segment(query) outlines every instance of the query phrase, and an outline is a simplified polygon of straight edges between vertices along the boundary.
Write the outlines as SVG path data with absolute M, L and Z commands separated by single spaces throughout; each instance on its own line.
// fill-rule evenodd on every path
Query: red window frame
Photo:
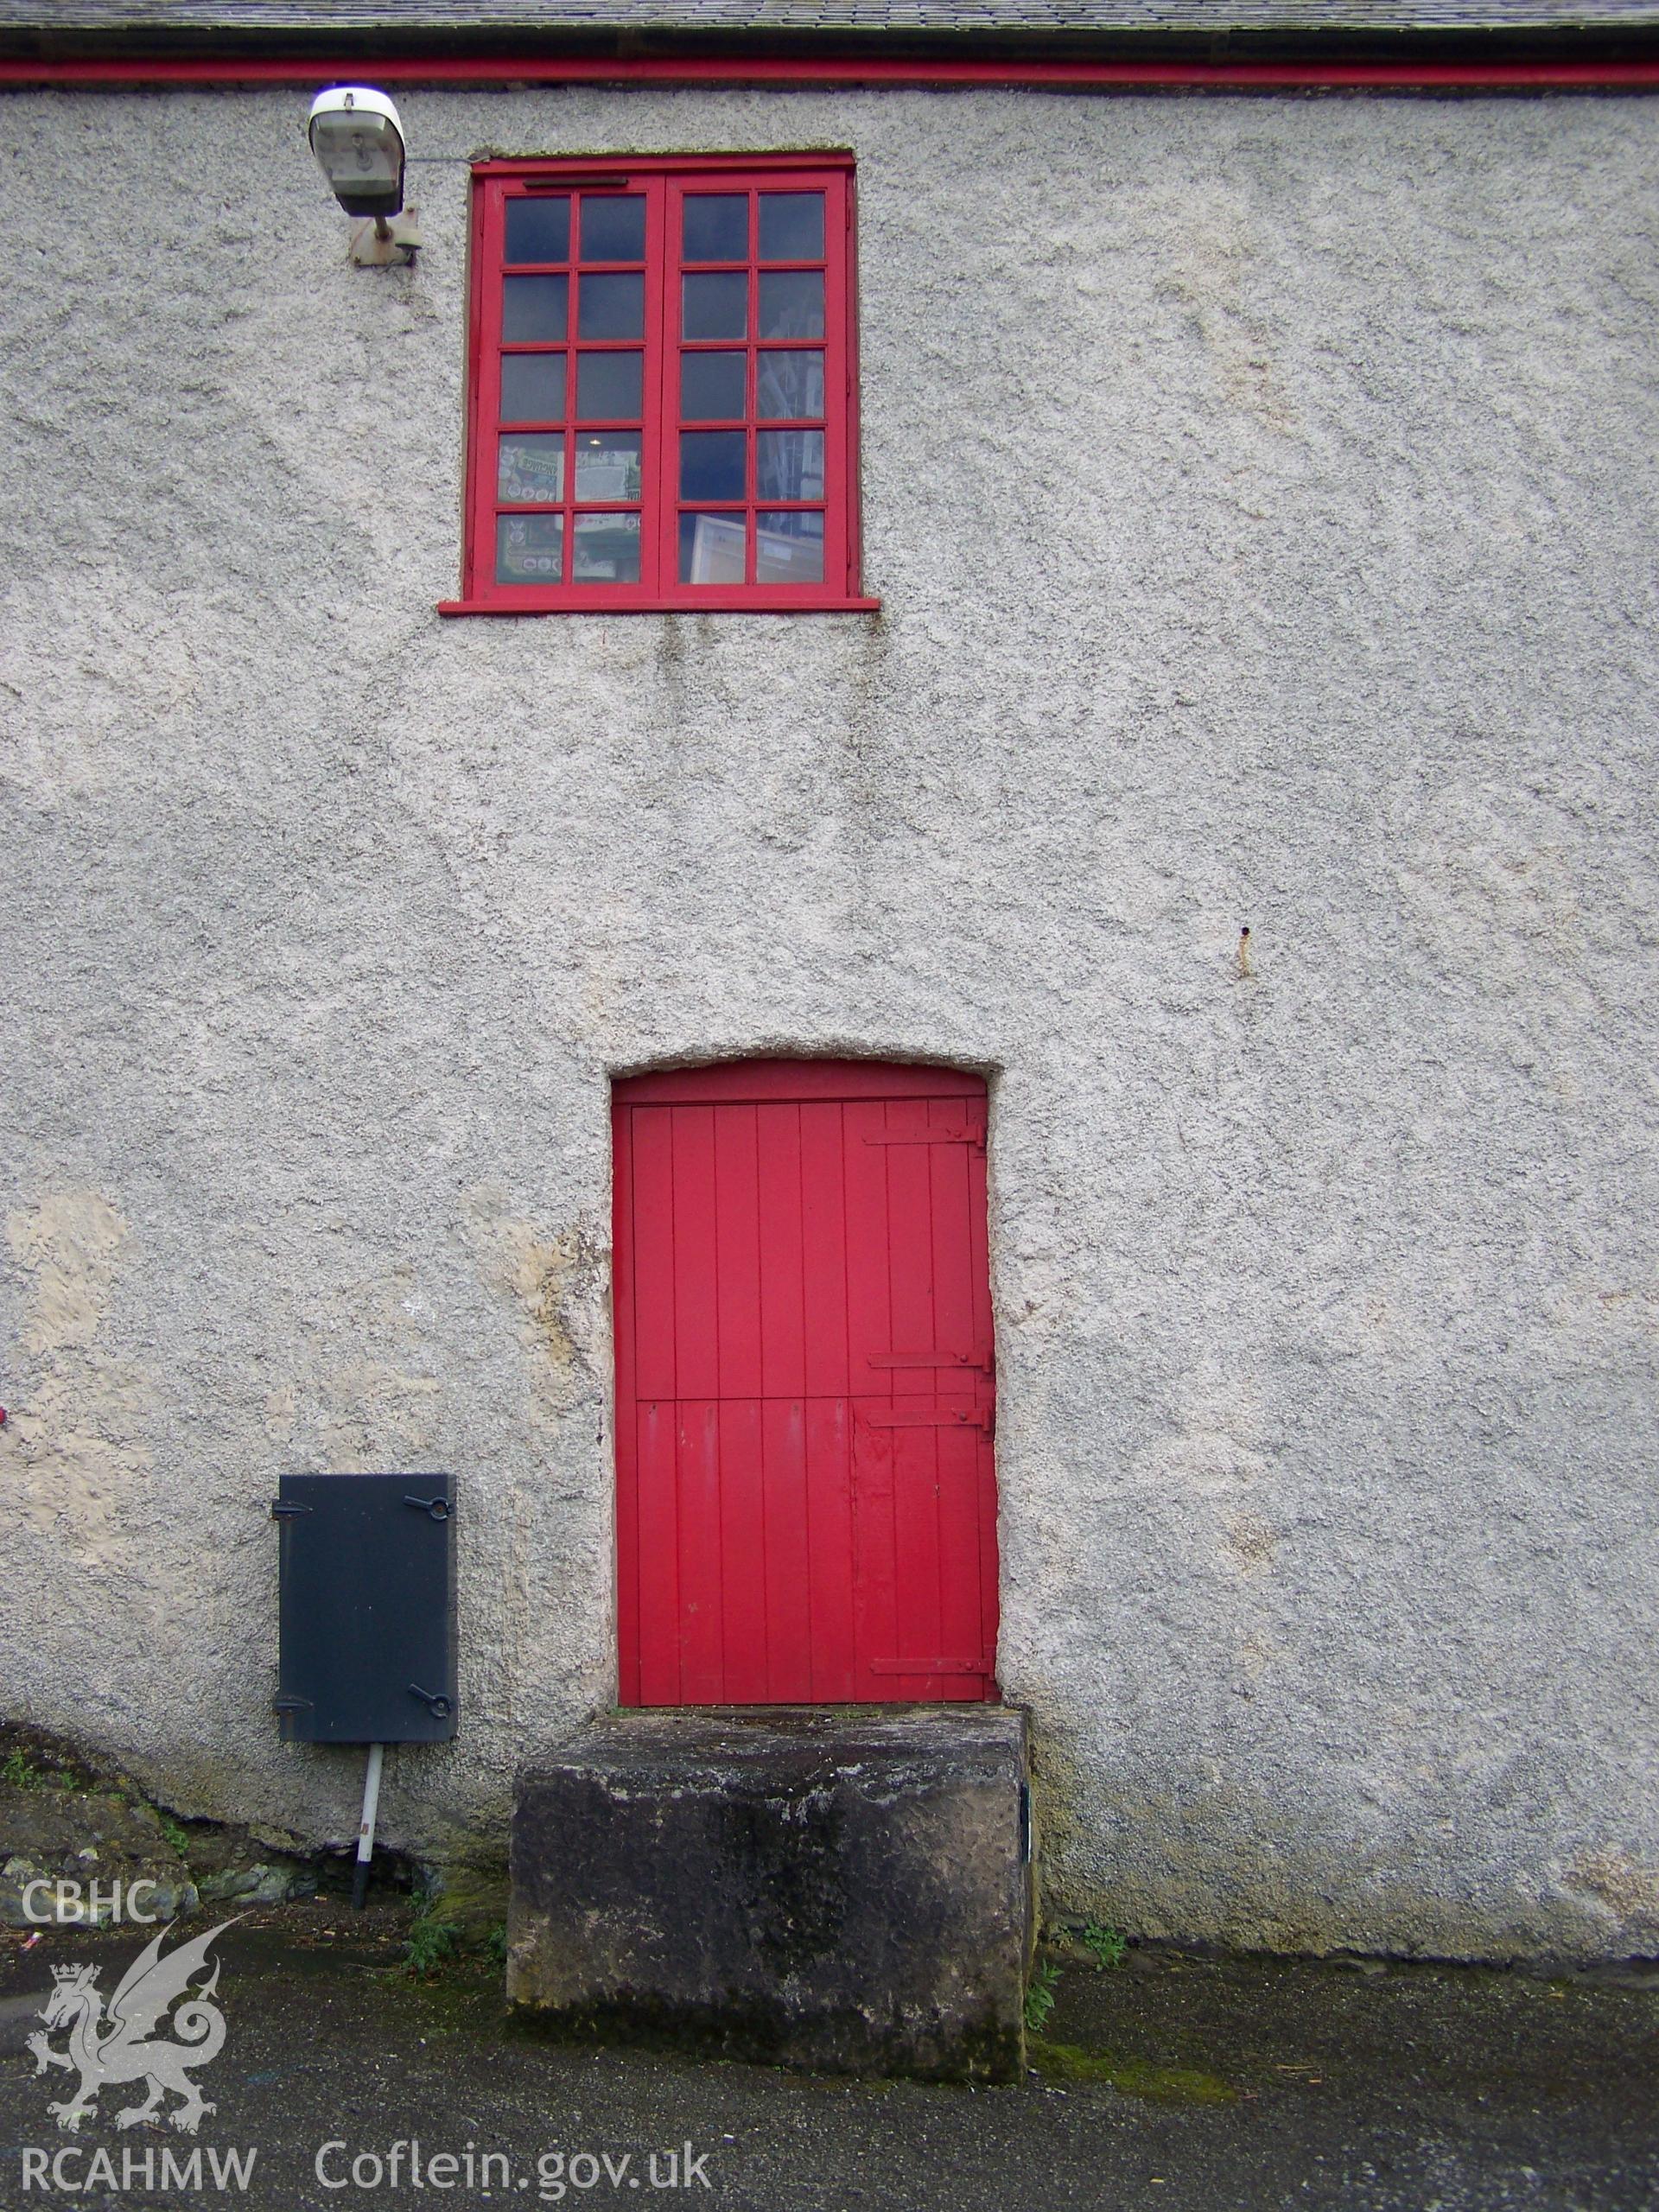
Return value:
M 474 166 L 465 543 L 461 597 L 442 613 L 518 613 L 734 609 L 781 612 L 877 607 L 859 592 L 857 418 L 852 156 L 823 154 L 485 162 Z M 584 279 L 621 270 L 583 256 L 583 207 L 630 194 L 645 203 L 643 269 L 644 324 L 639 337 L 577 338 L 578 304 Z M 564 335 L 507 336 L 505 323 L 508 209 L 513 201 L 569 197 L 572 234 L 563 262 L 515 262 L 510 270 L 565 284 Z M 642 354 L 643 399 L 640 416 L 575 426 L 579 346 L 583 356 L 604 349 Z M 683 253 L 683 208 L 688 198 L 747 194 L 748 256 L 702 264 Z M 825 219 L 823 257 L 760 257 L 760 194 L 822 192 Z M 741 266 L 747 281 L 744 335 L 697 340 L 681 331 L 682 278 L 688 275 L 734 276 Z M 761 417 L 757 393 L 758 359 L 785 349 L 823 359 L 823 414 Z M 564 404 L 558 415 L 533 422 L 502 416 L 502 359 L 527 350 L 563 358 Z M 682 497 L 680 439 L 711 430 L 744 435 L 743 496 Z M 699 353 L 744 357 L 744 415 L 688 418 L 681 413 L 681 358 Z M 823 275 L 823 333 L 762 337 L 758 308 L 763 280 L 821 268 Z M 622 580 L 579 580 L 574 572 L 578 517 L 588 520 L 589 544 L 603 540 L 605 518 L 639 516 L 639 576 Z M 823 495 L 806 490 L 817 480 L 802 461 L 803 497 L 762 496 L 758 441 L 769 435 L 797 438 L 801 455 L 823 435 Z M 708 520 L 715 557 L 734 551 L 729 525 L 742 518 L 745 579 L 690 583 L 681 580 L 681 518 Z M 544 517 L 543 557 L 557 563 L 556 582 L 504 581 L 498 574 L 498 528 Z M 639 484 L 579 493 L 577 439 L 610 434 L 613 456 L 639 439 Z M 823 514 L 822 579 L 798 582 L 776 575 Z M 548 498 L 529 498 L 518 460 L 546 471 Z M 798 530 L 762 524 L 782 513 L 802 518 Z M 519 532 L 518 560 L 537 550 Z M 504 482 L 520 486 L 517 498 L 501 498 Z

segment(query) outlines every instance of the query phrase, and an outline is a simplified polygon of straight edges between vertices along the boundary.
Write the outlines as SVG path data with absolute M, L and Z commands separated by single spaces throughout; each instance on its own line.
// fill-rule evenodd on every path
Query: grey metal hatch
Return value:
M 380 1472 L 284 1475 L 271 1512 L 280 1529 L 280 1686 L 274 1705 L 286 1741 L 364 1743 L 442 1741 L 454 1736 L 457 1726 L 454 1482 L 450 1474 Z

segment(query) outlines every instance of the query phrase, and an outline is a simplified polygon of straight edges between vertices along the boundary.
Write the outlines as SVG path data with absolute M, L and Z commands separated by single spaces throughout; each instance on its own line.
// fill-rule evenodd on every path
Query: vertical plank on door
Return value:
M 687 1104 L 671 1109 L 672 1242 L 672 1295 L 676 1358 L 675 1395 L 680 1401 L 717 1398 L 719 1392 L 717 1313 L 718 1268 L 715 1159 L 715 1109 L 709 1106 Z
M 757 1399 L 762 1395 L 761 1325 L 762 1236 L 755 1108 L 735 1103 L 714 1113 L 714 1249 L 713 1287 L 718 1393 L 722 1401 Z
M 872 1366 L 871 1360 L 889 1351 L 893 1345 L 891 1282 L 892 1244 L 887 1193 L 887 1147 L 880 1141 L 887 1125 L 884 1103 L 857 1098 L 843 1104 L 841 1172 L 844 1194 L 848 1370 L 848 1389 L 854 1398 L 891 1398 L 893 1370 Z
M 671 1399 L 643 1401 L 634 1408 L 619 1409 L 619 1422 L 631 1419 L 635 1426 L 638 1506 L 637 1524 L 641 1535 L 638 1564 L 639 1599 L 638 1701 L 645 1705 L 677 1705 L 684 1701 L 681 1663 L 681 1618 L 678 1536 L 677 1407 Z
M 800 1103 L 801 1194 L 804 1395 L 844 1397 L 851 1389 L 849 1353 L 849 1299 L 847 1255 L 844 1109 L 841 1103 L 812 1101 Z
M 972 1217 L 972 1177 L 976 1147 L 950 1141 L 927 1146 L 930 1179 L 929 1210 L 938 1344 L 965 1363 L 939 1371 L 938 1388 L 940 1406 L 970 1408 L 988 1397 L 989 1379 L 970 1363 L 988 1353 L 988 1343 L 980 1338 L 976 1323 Z M 937 1529 L 939 1555 L 939 1655 L 971 1656 L 984 1649 L 981 1596 L 979 1432 L 945 1427 L 938 1431 Z M 937 1135 L 979 1127 L 971 1101 L 929 1101 L 929 1128 Z M 971 1676 L 943 1677 L 930 1694 L 945 1700 L 978 1695 Z
M 641 1398 L 673 1400 L 677 1394 L 675 1341 L 676 1286 L 673 1260 L 673 1217 L 672 1108 L 645 1106 L 629 1115 L 630 1134 L 621 1156 L 633 1176 L 628 1205 L 619 1211 L 621 1236 L 630 1243 L 634 1290 L 634 1384 Z
M 721 1398 L 716 1427 L 719 1513 L 720 1663 L 723 1700 L 745 1703 L 766 1700 L 769 1605 L 764 1560 L 768 1510 L 763 1470 L 763 1404 L 758 1395 Z
M 804 1703 L 814 1701 L 812 1656 L 817 1625 L 814 1621 L 808 1489 L 807 1402 L 798 1396 L 766 1398 L 761 1408 L 762 1485 L 765 1500 L 764 1597 L 767 1632 L 763 1686 L 754 1691 L 755 1699 Z
M 806 1330 L 804 1255 L 805 1196 L 803 1186 L 802 1106 L 791 1103 L 760 1105 L 756 1111 L 758 1211 L 766 1230 L 760 1246 L 760 1391 L 769 1399 L 804 1395 L 807 1388 L 805 1369 Z
M 880 1649 L 882 1657 L 947 1656 L 941 1643 L 939 1431 L 936 1427 L 905 1426 L 893 1431 L 893 1636 Z M 922 1141 L 890 1141 L 879 1147 L 887 1162 L 892 1294 L 892 1345 L 894 1356 L 918 1357 L 936 1352 L 941 1344 L 934 1281 L 933 1154 L 939 1147 Z M 893 1370 L 893 1405 L 920 1415 L 937 1410 L 944 1396 L 943 1371 L 932 1367 L 906 1367 Z M 929 1100 L 901 1098 L 887 1103 L 885 1135 L 889 1139 L 919 1139 L 931 1128 Z M 927 1694 L 912 1676 L 904 1676 L 911 1696 Z
M 979 1141 L 968 1154 L 969 1180 L 968 1200 L 970 1243 L 970 1273 L 975 1313 L 975 1339 L 988 1363 L 995 1360 L 995 1328 L 988 1265 L 988 1103 L 982 1098 L 969 1102 L 966 1120 L 979 1134 Z M 981 1630 L 978 1648 L 990 1664 L 996 1648 L 999 1624 L 998 1497 L 992 1435 L 983 1433 L 974 1439 L 977 1477 Z M 976 1398 L 994 1421 L 996 1396 L 994 1370 L 976 1383 Z
M 854 1587 L 853 1478 L 853 1428 L 850 1400 L 843 1395 L 809 1397 L 805 1402 L 807 1530 L 810 1555 L 808 1599 L 813 1629 L 810 1697 L 813 1702 L 851 1702 L 862 1694 L 857 1666 Z
M 887 1148 L 881 1141 L 887 1123 L 885 1101 L 858 1099 L 843 1103 L 842 1173 L 845 1207 L 848 1365 L 851 1453 L 849 1473 L 855 1680 L 861 1685 L 874 1681 L 871 1661 L 894 1649 L 896 1570 L 892 1428 L 871 1423 L 869 1413 L 891 1408 L 894 1370 L 874 1364 L 893 1345 L 891 1223 L 889 1215 Z
M 681 1700 L 689 1705 L 725 1701 L 721 1497 L 718 1400 L 712 1398 L 681 1402 L 677 1409 L 677 1462 Z

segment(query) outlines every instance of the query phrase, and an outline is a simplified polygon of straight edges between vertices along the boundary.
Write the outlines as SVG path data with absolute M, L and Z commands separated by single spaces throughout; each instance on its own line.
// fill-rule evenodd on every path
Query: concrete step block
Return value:
M 996 2081 L 1017 2079 L 1023 2065 L 1023 2005 L 1033 1925 L 1025 1717 L 1001 1707 L 763 1707 L 616 1713 L 538 1758 L 519 1776 L 513 1820 L 508 1974 L 509 1999 L 562 2032 L 675 2044 L 828 2070 Z

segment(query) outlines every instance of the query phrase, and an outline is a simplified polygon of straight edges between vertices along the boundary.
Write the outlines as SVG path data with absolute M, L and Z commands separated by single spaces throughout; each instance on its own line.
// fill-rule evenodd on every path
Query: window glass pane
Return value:
M 565 262 L 569 257 L 569 200 L 566 196 L 533 196 L 510 198 L 505 202 L 505 261 L 509 264 Z
M 824 412 L 823 356 L 815 351 L 760 352 L 757 360 L 757 415 L 760 420 L 822 418 Z
M 822 260 L 824 255 L 824 200 L 822 193 L 760 194 L 760 257 L 762 261 Z
M 581 204 L 580 226 L 581 259 L 586 262 L 601 261 L 637 262 L 645 258 L 645 200 L 640 195 L 583 196 Z
M 688 194 L 683 201 L 683 259 L 688 262 L 713 261 L 746 261 L 748 255 L 748 201 L 747 194 Z
M 644 279 L 642 274 L 582 274 L 579 280 L 578 336 L 588 339 L 638 339 L 644 335 Z
M 682 499 L 709 500 L 741 500 L 745 496 L 746 434 L 741 431 L 682 432 L 681 441 L 680 496 Z
M 756 582 L 797 583 L 822 582 L 823 571 L 823 518 L 821 513 L 761 512 L 758 516 Z
M 727 340 L 745 338 L 747 327 L 747 276 L 741 271 L 727 274 L 686 275 L 683 278 L 683 336 L 688 340 Z
M 636 582 L 639 576 L 640 518 L 637 514 L 576 517 L 573 548 L 572 580 L 575 582 Z
M 766 339 L 822 337 L 824 333 L 823 276 L 819 271 L 762 273 L 759 279 L 759 337 Z
M 606 501 L 637 500 L 641 495 L 640 434 L 633 432 L 606 431 L 578 434 L 575 442 L 575 496 L 577 500 Z
M 566 361 L 563 353 L 549 353 L 503 355 L 501 360 L 501 394 L 500 417 L 504 423 L 563 420 L 566 388 Z
M 502 336 L 507 342 L 563 340 L 567 331 L 569 277 L 562 276 L 507 276 L 504 281 Z
M 498 498 L 502 503 L 551 504 L 563 500 L 564 483 L 564 439 L 563 432 L 551 435 L 502 436 L 499 445 Z
M 741 420 L 746 413 L 746 355 L 741 353 L 685 353 L 681 357 L 681 416 L 687 420 Z
M 638 420 L 642 413 L 642 353 L 636 352 L 583 353 L 577 354 L 576 418 L 580 420 Z
M 563 515 L 528 515 L 498 518 L 496 580 L 501 583 L 550 584 L 561 582 L 563 571 Z
M 745 582 L 746 518 L 742 514 L 683 513 L 679 521 L 679 578 L 682 582 L 695 584 L 741 584 Z
M 759 431 L 756 444 L 756 497 L 760 499 L 798 500 L 823 499 L 824 493 L 824 434 L 818 430 Z

